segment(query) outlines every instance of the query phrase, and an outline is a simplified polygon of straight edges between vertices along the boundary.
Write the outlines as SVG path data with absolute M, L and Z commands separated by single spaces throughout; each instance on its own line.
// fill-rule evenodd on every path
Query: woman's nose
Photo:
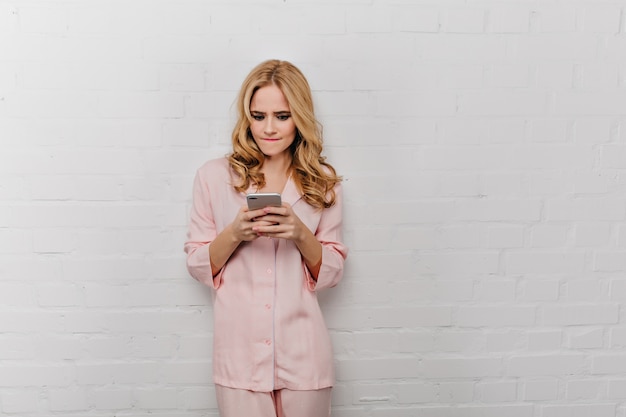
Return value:
M 272 118 L 267 116 L 266 121 L 264 128 L 264 131 L 266 134 L 275 132 L 272 120 Z

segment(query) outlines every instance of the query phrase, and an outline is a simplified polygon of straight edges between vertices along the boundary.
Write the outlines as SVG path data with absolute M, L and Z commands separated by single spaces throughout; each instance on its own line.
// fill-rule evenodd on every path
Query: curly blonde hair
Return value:
M 240 90 L 237 101 L 238 119 L 232 134 L 233 151 L 228 157 L 230 165 L 241 181 L 233 186 L 238 192 L 245 192 L 252 183 L 261 189 L 265 184 L 265 178 L 261 171 L 264 161 L 264 155 L 255 143 L 250 130 L 251 121 L 250 104 L 253 96 L 258 89 L 270 85 L 275 85 L 282 91 L 289 105 L 296 128 L 296 136 L 290 148 L 292 159 L 292 178 L 302 194 L 305 201 L 316 208 L 329 208 L 335 203 L 334 186 L 341 181 L 335 170 L 321 154 L 323 146 L 322 129 L 315 116 L 311 90 L 306 78 L 299 69 L 289 62 L 277 60 L 268 60 L 256 66 L 245 79 Z

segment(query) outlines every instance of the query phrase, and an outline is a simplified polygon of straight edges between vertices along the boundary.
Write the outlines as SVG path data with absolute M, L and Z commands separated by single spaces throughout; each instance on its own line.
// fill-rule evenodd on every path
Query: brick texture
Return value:
M 194 170 L 204 161 L 228 153 L 235 95 L 245 74 L 262 59 L 280 58 L 295 62 L 309 77 L 324 130 L 327 157 L 345 178 L 345 238 L 352 250 L 341 285 L 320 295 L 335 348 L 338 381 L 333 394 L 334 417 L 626 417 L 626 315 L 626 3 L 622 0 L 529 1 L 335 0 L 137 0 L 105 2 L 70 0 L 0 0 L 0 417 L 218 417 L 211 378 L 212 314 L 209 291 L 187 276 L 183 251 Z

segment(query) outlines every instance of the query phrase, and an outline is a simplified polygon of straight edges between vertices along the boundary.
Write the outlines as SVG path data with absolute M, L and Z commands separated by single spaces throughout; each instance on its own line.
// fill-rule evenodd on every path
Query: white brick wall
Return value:
M 193 172 L 205 160 L 227 153 L 236 91 L 248 70 L 261 60 L 276 57 L 294 61 L 309 77 L 325 129 L 327 156 L 346 178 L 346 241 L 352 250 L 342 285 L 320 296 L 335 345 L 338 380 L 334 393 L 334 417 L 626 417 L 626 79 L 626 2 L 622 0 L 531 1 L 327 0 L 199 1 L 139 0 L 116 2 L 0 0 L 0 417 L 217 417 L 211 377 L 211 315 L 209 291 L 186 275 L 183 251 Z

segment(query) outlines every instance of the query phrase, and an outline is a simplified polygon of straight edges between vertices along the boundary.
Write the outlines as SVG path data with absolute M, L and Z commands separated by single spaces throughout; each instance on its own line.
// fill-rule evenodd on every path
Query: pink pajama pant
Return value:
M 284 389 L 271 392 L 256 392 L 225 387 L 220 385 L 215 386 L 217 400 L 220 413 L 220 417 L 330 417 L 331 388 L 309 391 L 295 391 Z

